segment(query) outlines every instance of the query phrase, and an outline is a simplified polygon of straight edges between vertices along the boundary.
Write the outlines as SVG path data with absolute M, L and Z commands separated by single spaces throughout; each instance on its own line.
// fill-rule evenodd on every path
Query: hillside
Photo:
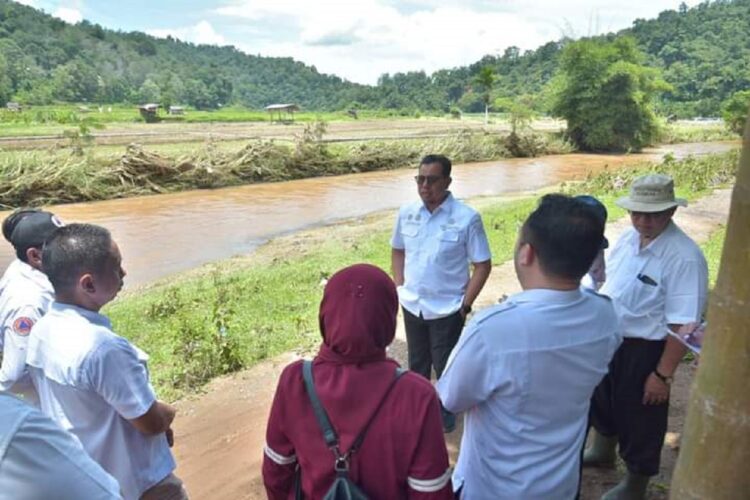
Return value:
M 495 97 L 526 97 L 538 111 L 546 111 L 545 86 L 555 72 L 559 53 L 566 40 L 552 42 L 523 53 L 516 47 L 508 47 L 502 55 L 488 56 L 467 67 L 441 70 L 428 77 L 423 71 L 382 76 L 376 86 L 357 85 L 334 76 L 319 74 L 315 68 L 289 58 L 276 58 L 248 55 L 232 47 L 196 45 L 169 38 L 161 39 L 137 32 L 123 33 L 84 21 L 73 26 L 44 13 L 8 0 L 0 0 L 0 104 L 12 99 L 31 104 L 58 102 L 134 103 L 150 101 L 185 104 L 208 109 L 231 103 L 256 108 L 275 102 L 295 102 L 310 110 L 331 110 L 357 106 L 374 109 L 393 109 L 405 113 L 424 111 L 446 111 L 455 104 L 465 111 L 481 111 L 480 97 L 472 91 L 472 78 L 484 66 L 490 65 L 500 77 Z M 723 0 L 662 12 L 655 20 L 636 20 L 631 28 L 601 37 L 632 35 L 647 55 L 650 64 L 662 69 L 665 78 L 675 89 L 663 97 L 661 112 L 678 116 L 717 115 L 721 102 L 738 90 L 750 88 L 750 0 Z

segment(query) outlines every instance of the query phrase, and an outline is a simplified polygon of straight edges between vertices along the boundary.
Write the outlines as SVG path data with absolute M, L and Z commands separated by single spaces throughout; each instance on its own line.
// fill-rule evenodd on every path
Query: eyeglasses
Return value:
M 427 176 L 422 175 L 418 175 L 414 177 L 416 184 L 421 185 L 425 183 L 429 186 L 432 185 L 439 180 L 445 178 L 442 176 L 435 176 L 431 175 Z

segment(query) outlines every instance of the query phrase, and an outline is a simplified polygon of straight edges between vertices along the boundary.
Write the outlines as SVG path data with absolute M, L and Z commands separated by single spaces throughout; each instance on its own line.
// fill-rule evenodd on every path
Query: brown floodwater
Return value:
M 270 238 L 302 229 L 397 207 L 417 198 L 413 169 L 393 170 L 207 190 L 195 190 L 178 193 L 48 207 L 66 222 L 89 222 L 109 227 L 120 247 L 127 272 L 126 287 L 136 286 L 213 261 L 248 252 Z M 670 151 L 677 158 L 725 151 L 738 147 L 737 141 L 669 145 L 649 150 L 641 154 L 617 155 L 572 154 L 454 165 L 452 191 L 459 198 L 509 194 L 538 189 L 572 179 L 580 179 L 590 172 L 624 167 L 648 160 L 657 160 Z M 0 244 L 0 269 L 4 269 L 13 258 L 12 247 Z M 0 213 L 3 219 L 8 213 Z

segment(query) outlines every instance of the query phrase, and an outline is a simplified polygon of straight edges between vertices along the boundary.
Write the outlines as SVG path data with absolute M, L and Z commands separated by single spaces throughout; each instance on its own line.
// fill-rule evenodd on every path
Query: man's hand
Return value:
M 644 394 L 642 403 L 645 405 L 655 405 L 662 404 L 668 401 L 670 392 L 670 387 L 655 374 L 651 373 L 647 378 L 644 387 Z
M 165 432 L 169 448 L 173 447 L 174 443 L 174 435 L 173 431 L 170 426 Z

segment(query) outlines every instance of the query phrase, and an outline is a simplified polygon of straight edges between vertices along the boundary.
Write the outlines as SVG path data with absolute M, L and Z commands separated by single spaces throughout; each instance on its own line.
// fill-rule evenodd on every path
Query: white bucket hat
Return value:
M 687 200 L 680 198 L 675 198 L 674 191 L 674 184 L 673 180 L 670 176 L 662 174 L 649 174 L 638 178 L 632 183 L 629 195 L 618 199 L 616 202 L 617 205 L 630 211 L 651 213 L 664 211 L 670 208 L 678 206 L 687 207 Z

